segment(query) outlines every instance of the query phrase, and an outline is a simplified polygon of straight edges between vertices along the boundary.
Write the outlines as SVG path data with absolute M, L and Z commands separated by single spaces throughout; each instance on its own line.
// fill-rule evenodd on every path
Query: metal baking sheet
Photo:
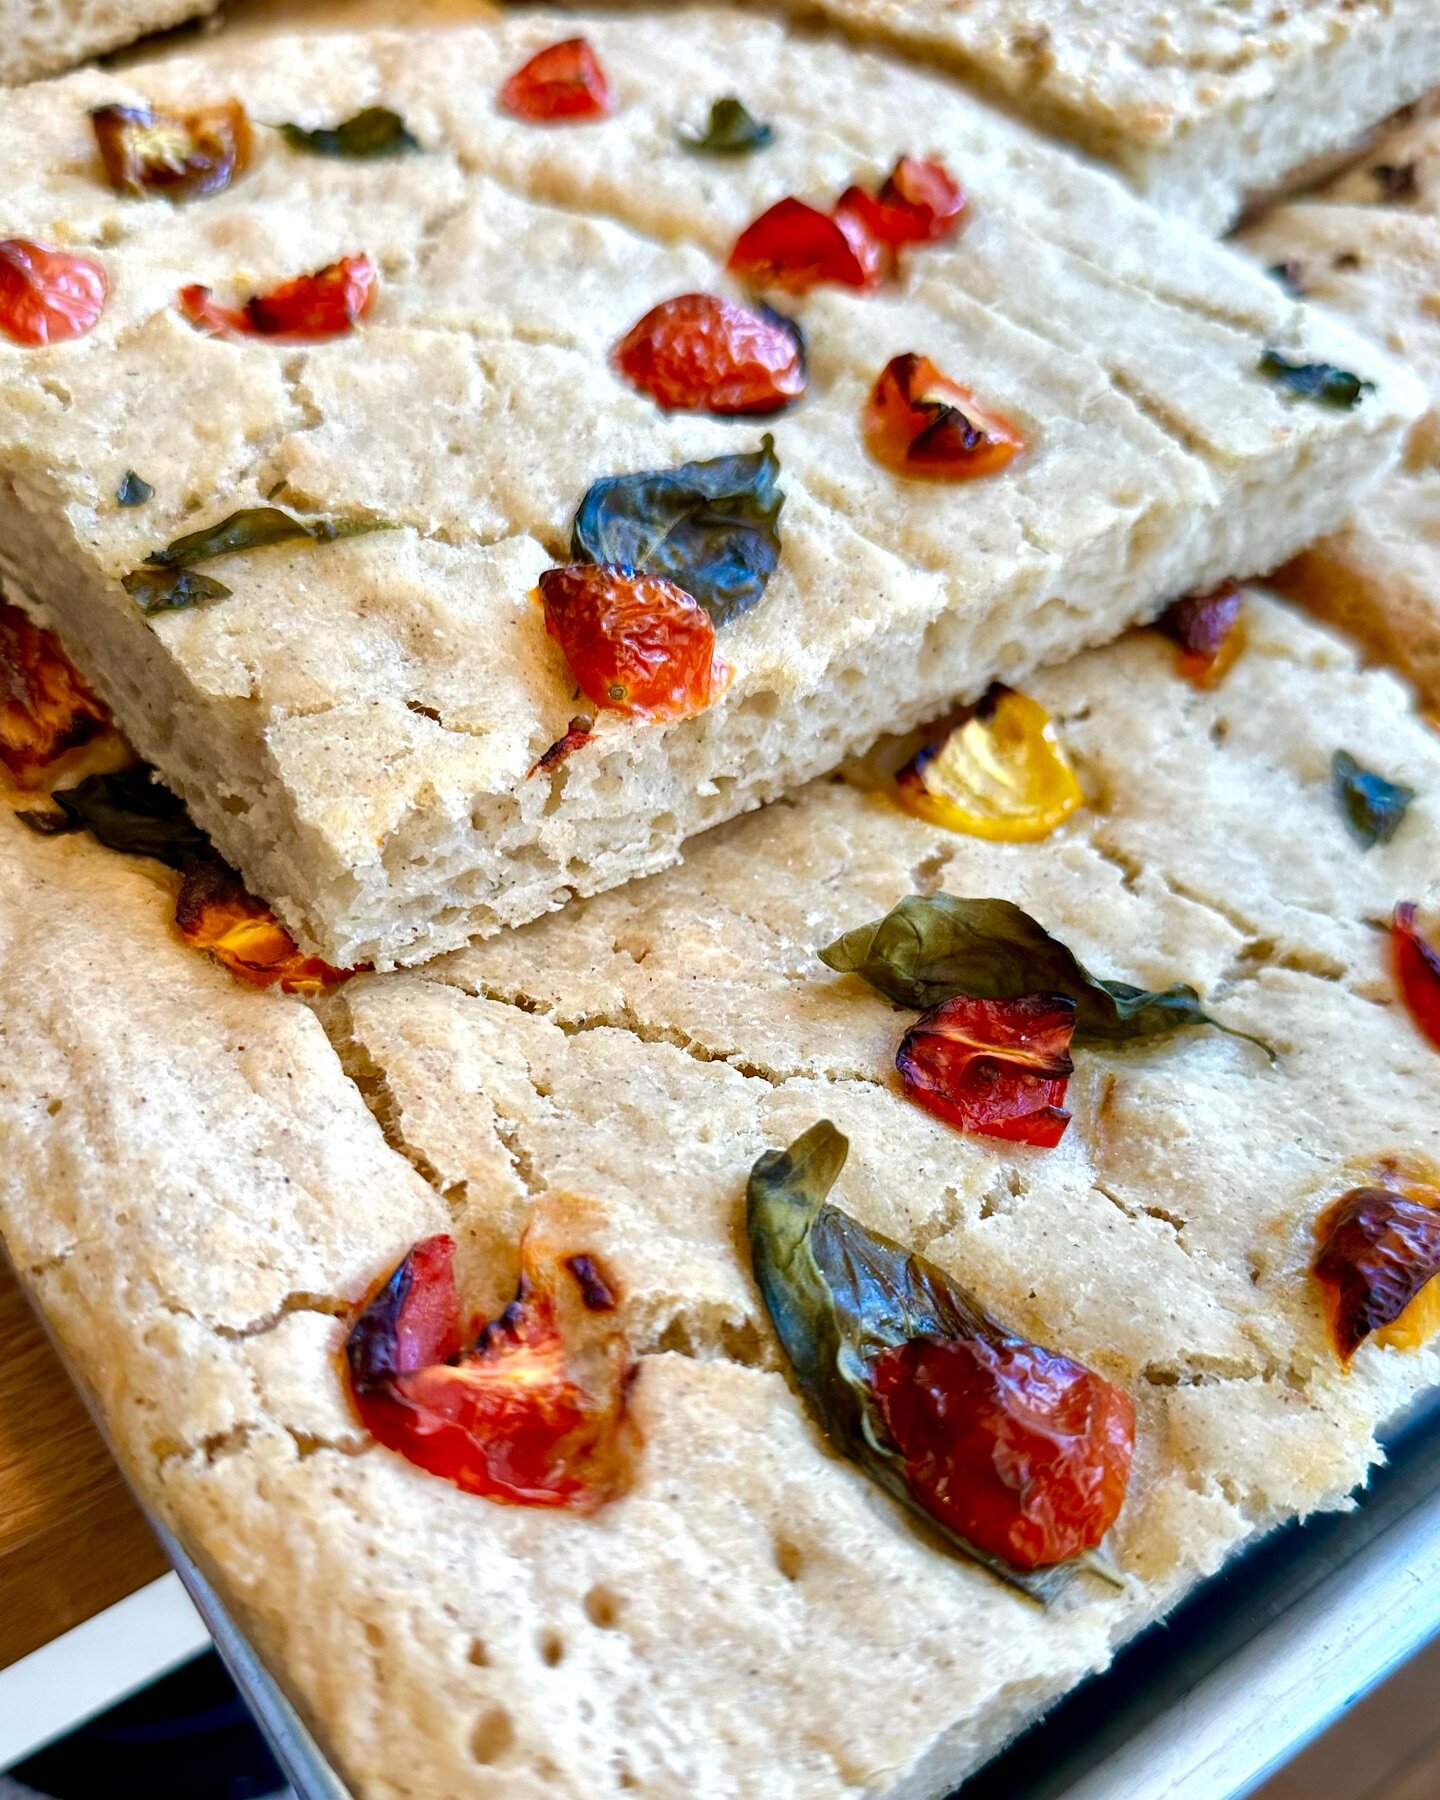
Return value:
M 1350 1513 L 1326 1514 L 1271 1534 L 1204 1584 L 1165 1621 L 1140 1635 L 1104 1674 L 1085 1683 L 961 1788 L 953 1800 L 1239 1800 L 1440 1630 L 1440 1395 L 1434 1395 L 1387 1436 L 1388 1462 L 1374 1473 L 1361 1505 Z M 163 1530 L 162 1540 L 300 1800 L 351 1800 L 346 1790 L 203 1578 Z

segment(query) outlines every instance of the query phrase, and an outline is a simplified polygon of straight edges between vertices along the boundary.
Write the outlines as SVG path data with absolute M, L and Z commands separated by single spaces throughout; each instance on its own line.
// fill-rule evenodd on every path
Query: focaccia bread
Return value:
M 1240 241 L 1300 293 L 1338 312 L 1409 365 L 1426 382 L 1430 407 L 1413 429 L 1402 467 L 1364 502 L 1347 526 L 1308 548 L 1276 578 L 1285 591 L 1353 636 L 1371 655 L 1412 679 L 1432 711 L 1440 707 L 1440 117 L 1407 124 L 1377 142 L 1369 154 L 1316 198 L 1277 207 L 1242 234 Z
M 78 661 L 228 856 L 306 944 L 337 964 L 411 962 L 673 861 L 685 837 L 814 776 L 878 736 L 1114 634 L 1182 592 L 1276 565 L 1339 520 L 1383 469 L 1419 402 L 1413 381 L 1341 328 L 1294 304 L 1261 275 L 936 78 L 742 12 L 565 17 L 591 40 L 615 93 L 613 117 L 577 125 L 526 123 L 496 105 L 501 82 L 560 29 L 545 15 L 447 33 L 271 40 L 118 75 L 85 74 L 17 97 L 0 123 L 0 233 L 63 239 L 109 273 L 110 301 L 89 335 L 43 349 L 0 343 L 0 552 L 19 585 L 60 623 Z M 780 563 L 759 603 L 716 633 L 734 679 L 706 711 L 667 725 L 599 709 L 592 738 L 557 768 L 536 764 L 577 714 L 577 684 L 533 596 L 546 564 L 568 561 L 571 518 L 595 480 L 757 449 L 768 430 L 780 462 Z M 903 152 L 943 160 L 970 196 L 961 234 L 904 251 L 897 275 L 869 295 L 826 285 L 792 306 L 808 338 L 808 394 L 766 419 L 665 412 L 611 371 L 610 349 L 656 303 L 695 290 L 738 296 L 721 265 L 738 232 L 787 194 L 824 208 L 852 180 L 875 187 Z M 1002 470 L 961 484 L 893 474 L 863 448 L 860 418 L 881 369 L 911 350 L 1006 414 L 1028 445 Z M 258 123 L 250 168 L 223 190 L 181 202 L 116 196 L 101 178 L 87 113 L 101 103 L 143 101 L 180 111 L 234 96 Z M 284 545 L 206 564 L 229 596 L 147 618 L 120 580 L 182 535 L 277 500 L 303 514 L 388 527 L 341 543 Z M 360 328 L 321 344 L 205 335 L 177 311 L 177 292 L 198 283 L 225 306 L 361 252 L 379 269 L 378 296 Z M 303 153 L 270 126 L 334 127 L 377 104 L 399 115 L 420 150 L 361 162 Z M 744 102 L 774 140 L 748 157 L 701 157 L 682 145 L 743 71 Z M 1259 368 L 1267 349 L 1291 364 L 1334 363 L 1356 376 L 1348 407 L 1309 400 Z M 141 505 L 118 503 L 131 472 L 154 491 Z
M 43 842 L 0 817 L 0 1219 L 8 1249 L 90 1390 L 135 1481 L 206 1568 L 360 1800 L 581 1800 L 636 1792 L 660 1800 L 935 1800 L 1237 1547 L 1281 1518 L 1343 1503 L 1376 1455 L 1376 1426 L 1440 1371 L 1436 1347 L 1365 1344 L 1342 1372 L 1309 1268 L 1320 1214 L 1380 1166 L 1432 1169 L 1440 1153 L 1440 1058 L 1399 1004 L 1382 928 L 1398 898 L 1434 902 L 1440 857 L 1440 750 L 1398 684 L 1270 600 L 1250 597 L 1247 648 L 1217 687 L 1199 692 L 1176 674 L 1174 645 L 1149 631 L 1048 673 L 1034 685 L 1078 767 L 1088 804 L 1043 843 L 984 843 L 905 815 L 887 792 L 822 782 L 696 843 L 683 866 L 418 970 L 353 978 L 318 1004 L 244 990 L 173 936 L 173 877 L 73 837 Z M 794 1391 L 744 1250 L 744 1183 L 753 1162 L 826 1117 L 851 1139 L 840 1203 L 965 1283 L 1009 1327 L 1098 1370 L 1134 1400 L 1136 1459 L 1111 1548 L 1124 1588 L 1082 1574 L 1046 1609 L 942 1546 L 830 1448 Z M 502 1505 L 464 1492 L 373 1442 L 351 1409 L 340 1369 L 351 1308 L 428 1233 L 456 1236 L 465 1309 L 491 1315 L 513 1293 L 518 1233 L 553 1189 L 585 1197 L 637 1366 L 630 1412 L 643 1437 L 632 1489 L 588 1516 Z M 1067 1134 L 1049 1151 L 951 1131 L 906 1100 L 894 1078 L 895 1043 L 914 1016 L 818 962 L 817 948 L 915 892 L 1013 899 L 1103 975 L 1155 988 L 1189 980 L 1222 1025 L 1264 1038 L 1277 1055 L 1211 1028 L 1076 1055 Z M 1330 786 L 1336 749 L 1415 793 L 1391 841 L 1363 851 L 1345 829 Z
M 1027 119 L 1114 164 L 1147 199 L 1205 228 L 1220 231 L 1233 222 L 1247 199 L 1277 188 L 1304 166 L 1357 143 L 1368 130 L 1440 82 L 1440 17 L 1429 0 L 1306 0 L 1298 6 L 1277 6 L 1262 0 L 1170 0 L 1164 5 L 1138 6 L 1127 0 L 975 0 L 959 5 L 936 0 L 804 0 L 803 10 L 827 16 L 859 35 L 895 45 L 948 69 L 1009 104 Z
M 148 34 L 163 31 L 215 9 L 220 0 L 0 0 L 0 85 L 23 82 L 67 68 L 87 58 L 127 45 Z

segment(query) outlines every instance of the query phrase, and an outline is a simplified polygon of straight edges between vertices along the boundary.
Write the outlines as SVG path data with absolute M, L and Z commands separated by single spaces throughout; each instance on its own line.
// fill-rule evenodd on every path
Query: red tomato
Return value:
M 928 1512 L 980 1549 L 1025 1571 L 1056 1564 L 1098 1545 L 1118 1515 L 1126 1493 L 1134 1448 L 1134 1407 L 1125 1392 L 1076 1361 L 1027 1343 L 918 1337 L 881 1354 L 870 1374 L 885 1426 L 904 1460 L 909 1490 Z
M 200 861 L 188 870 L 177 898 L 175 921 L 181 936 L 193 947 L 207 952 L 239 979 L 260 988 L 278 985 L 283 992 L 314 994 L 349 978 L 356 971 L 336 969 L 322 959 L 304 954 L 267 905 L 248 892 L 237 872 L 217 857 Z
M 1344 1194 L 1317 1222 L 1319 1245 L 1312 1267 L 1324 1293 L 1331 1336 L 1340 1360 L 1347 1364 L 1369 1334 L 1395 1322 L 1423 1287 L 1440 1273 L 1440 1209 L 1384 1187 L 1363 1187 Z
M 258 335 L 292 341 L 313 341 L 341 335 L 353 329 L 373 308 L 378 282 L 376 267 L 367 254 L 343 258 L 315 272 L 297 277 L 266 294 L 253 296 L 240 308 L 229 308 L 213 302 L 209 288 L 195 284 L 180 290 L 178 307 L 189 323 L 213 335 L 228 337 Z
M 886 240 L 895 244 L 934 241 L 952 233 L 962 221 L 968 203 L 964 192 L 942 163 L 902 156 L 879 191 L 878 202 L 888 213 L 887 226 L 892 235 Z
M 1026 444 L 1021 432 L 1000 415 L 985 408 L 972 392 L 944 377 L 929 359 L 910 353 L 893 358 L 879 376 L 862 417 L 866 445 L 876 460 L 899 473 L 947 481 L 964 481 L 995 473 L 1007 466 Z
M 83 681 L 51 632 L 41 628 L 22 611 L 0 599 L 0 761 L 21 786 L 30 784 L 55 758 L 95 737 L 108 724 L 108 711 Z
M 774 285 L 801 292 L 823 281 L 860 289 L 872 288 L 884 272 L 885 252 L 854 216 L 830 216 L 791 196 L 774 204 L 739 235 L 726 264 L 732 273 L 761 285 Z
M 766 413 L 776 411 L 804 392 L 806 381 L 803 338 L 797 326 L 768 308 L 756 310 L 704 293 L 692 293 L 664 302 L 647 313 L 617 344 L 612 356 L 617 371 L 634 386 L 652 396 L 662 408 L 728 414 Z
M 582 36 L 560 42 L 539 51 L 509 77 L 500 91 L 500 105 L 514 116 L 533 122 L 578 121 L 601 119 L 611 115 L 614 100 L 608 79 L 591 45 Z
M 895 1060 L 907 1095 L 928 1111 L 961 1130 L 1050 1148 L 1060 1141 L 1071 1115 L 1061 1106 L 1073 1064 L 1067 1051 L 1074 1028 L 1075 1003 L 1063 995 L 1029 994 L 1006 1000 L 981 1000 L 959 995 L 925 1012 L 903 1038 Z
M 716 655 L 714 626 L 705 610 L 685 591 L 664 578 L 606 565 L 578 564 L 546 571 L 539 584 L 548 631 L 560 644 L 577 684 L 593 704 L 645 719 L 680 720 L 703 711 L 721 694 L 732 672 Z
M 345 1346 L 352 1390 L 362 1421 L 378 1440 L 416 1465 L 474 1494 L 510 1504 L 592 1511 L 627 1486 L 631 1461 L 624 1406 L 631 1365 L 622 1338 L 607 1316 L 616 1305 L 614 1286 L 591 1255 L 555 1256 L 527 1235 L 521 1245 L 521 1277 L 517 1298 L 499 1318 L 482 1327 L 471 1349 L 462 1348 L 451 1238 L 437 1235 L 418 1244 L 355 1321 Z
M 1392 936 L 1395 970 L 1402 995 L 1416 1025 L 1435 1048 L 1440 1049 L 1440 955 L 1420 933 L 1416 925 L 1417 905 L 1406 902 L 1395 907 Z
M 104 311 L 108 296 L 108 279 L 99 264 L 83 256 L 46 247 L 26 239 L 16 238 L 0 241 L 0 332 L 25 347 L 39 347 L 74 340 L 91 331 Z

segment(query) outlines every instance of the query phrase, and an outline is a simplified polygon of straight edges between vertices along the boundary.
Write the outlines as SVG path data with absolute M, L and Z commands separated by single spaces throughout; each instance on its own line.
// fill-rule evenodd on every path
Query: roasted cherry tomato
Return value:
M 0 241 L 0 332 L 25 347 L 39 347 L 73 340 L 88 333 L 102 316 L 108 297 L 108 280 L 101 266 L 87 257 L 46 247 L 26 239 L 16 238 Z
M 539 51 L 509 77 L 500 91 L 500 105 L 512 115 L 533 122 L 573 122 L 602 119 L 613 111 L 613 97 L 609 82 L 595 52 L 586 39 L 579 37 L 560 42 Z
M 546 571 L 539 584 L 548 631 L 560 644 L 577 684 L 592 704 L 642 718 L 677 721 L 705 710 L 725 688 L 732 672 L 715 654 L 715 631 L 708 614 L 688 593 L 664 578 L 604 564 L 577 564 Z
M 952 233 L 962 221 L 967 205 L 965 193 L 942 163 L 902 155 L 878 193 L 878 201 L 893 215 L 887 226 L 892 243 L 935 241 Z
M 631 1366 L 623 1336 L 615 1324 L 616 1286 L 592 1254 L 565 1254 L 546 1238 L 546 1224 L 538 1218 L 523 1238 L 517 1299 L 464 1349 L 453 1269 L 454 1242 L 442 1235 L 418 1243 L 352 1325 L 346 1348 L 352 1390 L 361 1419 L 381 1444 L 464 1490 L 503 1503 L 590 1512 L 625 1490 L 632 1471 L 633 1435 L 626 1418 L 626 1393 Z
M 177 900 L 175 922 L 187 944 L 209 953 L 239 979 L 261 988 L 277 985 L 286 993 L 316 993 L 347 979 L 355 971 L 335 969 L 320 958 L 304 955 L 270 909 L 247 891 L 238 874 L 217 856 L 201 860 L 187 872 Z
M 1440 1192 L 1411 1186 L 1404 1193 L 1388 1187 L 1368 1186 L 1346 1192 L 1316 1221 L 1318 1247 L 1312 1266 L 1323 1293 L 1332 1341 L 1342 1363 L 1348 1363 L 1365 1338 L 1400 1324 L 1433 1324 L 1433 1307 L 1426 1309 L 1427 1320 L 1403 1319 L 1440 1272 Z M 1414 1342 L 1424 1338 L 1403 1332 L 1391 1335 L 1389 1341 Z
M 108 106 L 92 110 L 91 119 L 108 180 L 117 191 L 137 196 L 154 193 L 177 201 L 223 190 L 246 168 L 252 149 L 252 131 L 244 107 L 235 100 L 184 114 L 168 114 L 145 107 Z
M 91 740 L 108 726 L 109 714 L 101 701 L 90 691 L 54 637 L 17 608 L 0 599 L 0 761 L 21 786 L 30 786 L 57 757 Z
M 1037 842 L 1050 834 L 1084 802 L 1083 790 L 1046 710 L 1028 696 L 1002 687 L 993 689 L 978 708 L 937 743 L 924 747 L 896 778 L 896 795 L 905 810 L 948 829 L 992 841 Z
M 797 324 L 768 308 L 752 308 L 705 293 L 692 293 L 661 303 L 642 318 L 616 345 L 612 358 L 617 371 L 636 388 L 651 395 L 662 408 L 726 414 L 770 413 L 804 393 L 806 382 L 804 339 Z
M 228 308 L 213 301 L 209 288 L 197 284 L 180 290 L 179 307 L 188 322 L 212 335 L 229 337 L 259 335 L 291 341 L 312 341 L 341 335 L 353 329 L 373 308 L 378 280 L 376 267 L 366 254 L 344 258 L 311 274 L 302 275 L 265 294 L 252 296 L 242 308 Z
M 789 196 L 772 206 L 741 233 L 730 253 L 727 265 L 731 272 L 758 285 L 780 286 L 800 293 L 823 281 L 859 289 L 871 288 L 881 277 L 885 264 L 884 249 L 851 216 L 842 219 L 824 213 L 798 199 Z
M 894 357 L 878 378 L 864 411 L 863 430 L 868 448 L 877 461 L 902 474 L 936 480 L 963 481 L 995 473 L 1010 463 L 1026 443 L 1020 431 L 997 413 L 986 409 L 970 391 L 944 377 L 929 359 L 911 353 Z
M 1134 1449 L 1134 1410 L 1126 1393 L 1083 1365 L 1025 1342 L 917 1337 L 884 1352 L 872 1365 L 871 1378 L 885 1425 L 906 1464 L 907 1485 L 925 1509 L 978 1548 L 1025 1571 L 1058 1564 L 1098 1545 L 1118 1515 L 1127 1489 Z
M 1392 935 L 1395 970 L 1402 995 L 1415 1023 L 1431 1044 L 1440 1050 L 1440 954 L 1420 932 L 1416 924 L 1416 903 L 1402 902 L 1395 907 Z
M 1180 646 L 1176 668 L 1185 678 L 1201 689 L 1217 686 L 1244 648 L 1243 591 L 1235 584 L 1227 584 L 1203 594 L 1186 596 L 1172 603 L 1157 621 L 1157 627 Z
M 1038 993 L 1002 1000 L 986 1000 L 960 996 L 944 1001 L 921 1016 L 903 1038 L 895 1060 L 906 1094 L 924 1108 L 959 1130 L 1051 1148 L 1060 1141 L 1071 1116 L 1062 1104 L 1073 1063 L 1068 1051 L 1077 1007 L 1066 996 Z
M 593 719 L 588 713 L 572 717 L 563 736 L 550 745 L 535 761 L 527 772 L 527 776 L 551 774 L 573 754 L 592 741 L 594 736 Z

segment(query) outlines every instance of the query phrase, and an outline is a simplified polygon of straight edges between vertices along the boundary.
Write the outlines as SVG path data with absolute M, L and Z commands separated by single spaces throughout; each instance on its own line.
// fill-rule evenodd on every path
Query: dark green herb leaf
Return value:
M 139 506 L 152 498 L 155 490 L 152 485 L 145 481 L 134 470 L 127 470 L 117 487 L 116 498 L 119 505 L 128 508 Z
M 661 576 L 677 584 L 707 610 L 717 627 L 743 614 L 758 602 L 778 562 L 781 547 L 777 524 L 784 497 L 777 485 L 780 468 L 769 434 L 758 451 L 685 464 L 672 469 L 615 476 L 597 481 L 583 498 L 572 527 L 572 555 L 575 561 L 615 565 Z
M 30 812 L 19 815 L 30 828 L 47 836 L 88 829 L 108 849 L 151 857 L 183 872 L 211 851 L 208 836 L 192 823 L 183 801 L 154 778 L 154 770 L 143 766 L 118 773 L 91 775 L 72 788 L 57 791 L 50 796 L 60 813 Z
M 283 123 L 278 128 L 292 148 L 315 155 L 356 159 L 370 159 L 417 151 L 421 148 L 398 114 L 387 107 L 368 107 L 335 128 L 306 129 L 291 123 Z
M 190 569 L 161 569 L 141 568 L 122 577 L 122 584 L 147 616 L 170 610 L 184 609 L 205 601 L 227 597 L 233 590 L 218 581 Z
M 1416 791 L 1363 768 L 1348 752 L 1336 750 L 1332 764 L 1333 791 L 1342 816 L 1351 834 L 1364 850 L 1387 842 L 1393 838 L 1404 818 L 1409 805 L 1416 797 Z
M 240 510 L 215 524 L 179 538 L 147 558 L 145 566 L 125 576 L 122 583 L 147 615 L 194 605 L 199 601 L 222 598 L 232 590 L 209 577 L 190 573 L 199 562 L 303 539 L 321 543 L 393 528 L 388 521 L 340 517 L 301 518 L 275 507 L 263 506 Z
M 847 1156 L 848 1141 L 829 1121 L 821 1121 L 784 1151 L 768 1151 L 754 1164 L 747 1192 L 747 1227 L 757 1281 L 800 1388 L 832 1440 L 878 1484 L 954 1546 L 1035 1599 L 1049 1600 L 1069 1581 L 1076 1563 L 1032 1572 L 1021 1571 L 977 1548 L 941 1523 L 911 1495 L 900 1456 L 893 1451 L 866 1375 L 879 1354 L 922 1334 L 944 1338 L 980 1338 L 992 1343 L 1016 1342 L 963 1287 L 923 1257 L 868 1229 L 826 1200 Z
M 679 140 L 686 149 L 696 153 L 716 155 L 735 155 L 746 154 L 769 145 L 773 141 L 774 131 L 770 125 L 756 120 L 737 97 L 729 96 L 713 101 L 708 129 L 701 135 L 679 132 Z
M 1259 372 L 1276 381 L 1294 395 L 1344 410 L 1353 409 L 1365 395 L 1374 391 L 1374 384 L 1338 367 L 1323 363 L 1295 363 L 1273 349 L 1266 349 L 1258 364 Z
M 959 994 L 981 999 L 1010 999 L 1026 993 L 1049 992 L 1066 995 L 1077 1003 L 1075 1043 L 1118 1042 L 1148 1038 L 1182 1028 L 1209 1025 L 1258 1045 L 1274 1061 L 1274 1052 L 1262 1041 L 1218 1023 L 1202 1010 L 1195 989 L 1180 982 L 1158 993 L 1092 977 L 1067 948 L 1014 903 L 998 899 L 966 899 L 942 893 L 931 897 L 907 896 L 882 919 L 849 932 L 819 952 L 822 962 L 841 973 L 856 973 L 893 1001 L 925 1010 Z

